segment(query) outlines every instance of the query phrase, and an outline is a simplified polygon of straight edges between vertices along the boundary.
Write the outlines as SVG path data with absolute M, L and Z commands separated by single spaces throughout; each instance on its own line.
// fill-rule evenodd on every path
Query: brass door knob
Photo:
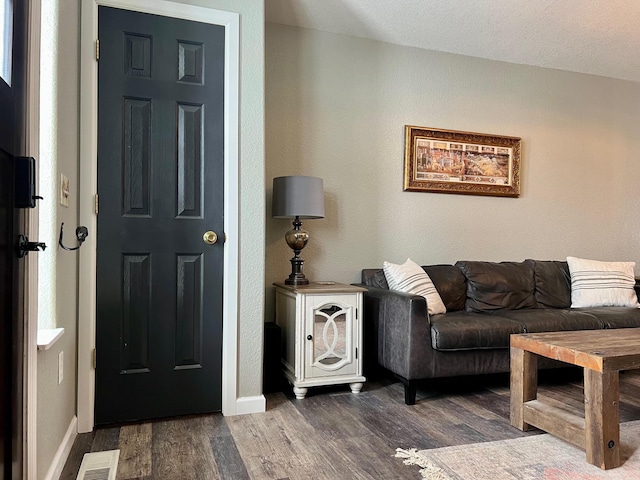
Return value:
M 218 239 L 218 237 L 216 233 L 212 231 L 208 231 L 203 234 L 203 241 L 206 243 L 211 245 L 216 243 Z

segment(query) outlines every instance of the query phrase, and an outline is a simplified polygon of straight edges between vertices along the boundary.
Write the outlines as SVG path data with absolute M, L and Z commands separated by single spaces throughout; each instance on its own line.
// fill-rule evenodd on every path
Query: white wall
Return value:
M 266 24 L 266 121 L 267 187 L 269 199 L 273 176 L 300 174 L 323 177 L 325 186 L 326 218 L 303 222 L 312 239 L 301 255 L 306 259 L 305 272 L 313 280 L 358 281 L 361 268 L 381 266 L 384 260 L 403 262 L 408 256 L 421 264 L 448 263 L 463 259 L 482 260 L 562 259 L 568 255 L 607 260 L 640 260 L 640 197 L 636 183 L 640 176 L 640 84 L 575 73 L 505 63 L 387 44 L 358 38 L 272 24 Z M 521 197 L 509 198 L 402 192 L 404 124 L 522 137 Z M 271 219 L 268 210 L 267 231 L 267 321 L 273 317 L 271 282 L 283 280 L 289 274 L 291 252 L 283 240 L 288 221 Z
M 76 411 L 77 305 L 78 273 L 78 256 L 76 252 L 67 252 L 57 248 L 57 233 L 50 238 L 42 238 L 48 245 L 47 251 L 37 255 L 54 256 L 56 276 L 55 326 L 65 328 L 65 333 L 50 350 L 37 352 L 37 477 L 41 479 L 45 477 L 58 448 Z M 56 0 L 56 2 L 45 2 L 43 14 L 47 16 L 53 3 L 58 5 L 57 29 L 58 58 L 54 63 L 53 80 L 42 77 L 42 85 L 51 85 L 55 92 L 53 106 L 57 119 L 52 129 L 54 150 L 53 154 L 57 160 L 57 169 L 45 171 L 55 185 L 55 193 L 42 201 L 52 205 L 55 213 L 54 224 L 58 232 L 61 222 L 65 223 L 65 238 L 69 244 L 73 244 L 75 229 L 78 225 L 78 152 L 79 140 L 78 101 L 79 3 L 75 1 Z M 69 209 L 59 205 L 59 179 L 61 173 L 66 175 L 70 182 Z M 58 355 L 62 350 L 64 357 L 64 380 L 58 385 Z M 51 118 L 42 117 L 41 122 L 52 122 Z

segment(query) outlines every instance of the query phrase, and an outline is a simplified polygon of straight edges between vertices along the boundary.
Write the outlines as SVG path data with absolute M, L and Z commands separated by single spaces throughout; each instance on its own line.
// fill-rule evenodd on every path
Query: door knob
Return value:
M 19 235 L 18 240 L 17 250 L 17 254 L 18 258 L 22 258 L 26 256 L 30 251 L 38 252 L 39 251 L 44 251 L 46 248 L 46 244 L 42 242 L 30 242 L 28 238 L 23 235 Z
M 208 231 L 203 234 L 203 241 L 206 243 L 211 245 L 216 243 L 218 239 L 218 237 L 216 233 L 212 231 Z

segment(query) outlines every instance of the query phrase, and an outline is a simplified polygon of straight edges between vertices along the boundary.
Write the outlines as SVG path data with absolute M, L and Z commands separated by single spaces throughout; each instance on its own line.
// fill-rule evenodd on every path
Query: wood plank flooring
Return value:
M 384 379 L 366 383 L 361 394 L 351 394 L 347 386 L 311 389 L 304 400 L 296 400 L 289 390 L 267 395 L 267 413 L 224 418 L 221 414 L 190 417 L 101 429 L 78 436 L 61 476 L 61 480 L 75 480 L 84 453 L 120 448 L 118 479 L 157 480 L 224 480 L 393 479 L 420 479 L 418 469 L 405 466 L 400 459 L 394 457 L 396 447 L 426 449 L 506 439 L 538 434 L 540 431 L 522 432 L 509 425 L 509 394 L 508 375 L 439 382 L 418 391 L 416 406 L 405 406 L 402 384 Z M 554 403 L 569 404 L 578 412 L 584 407 L 581 373 L 542 372 L 538 398 Z M 640 370 L 621 374 L 621 421 L 640 420 Z

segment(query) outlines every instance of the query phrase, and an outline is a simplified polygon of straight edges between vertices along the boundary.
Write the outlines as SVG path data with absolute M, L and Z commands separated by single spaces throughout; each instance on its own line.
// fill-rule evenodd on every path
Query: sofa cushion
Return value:
M 534 288 L 535 288 L 533 269 L 531 263 L 504 262 L 498 263 L 474 261 L 460 261 L 455 264 L 467 279 L 467 291 L 466 310 L 472 312 L 488 312 L 503 309 L 535 308 Z
M 510 311 L 504 310 L 493 313 L 494 315 L 510 319 L 522 325 L 525 333 L 533 333 L 557 331 L 566 331 L 600 329 L 604 328 L 604 324 L 595 316 L 589 313 L 570 309 L 539 309 L 518 310 Z
M 534 272 L 535 291 L 534 296 L 539 308 L 569 308 L 571 305 L 571 280 L 568 265 L 566 261 L 549 261 L 527 260 L 524 262 L 531 264 Z
M 389 289 L 389 287 L 386 278 L 382 269 L 363 269 L 361 273 L 361 280 L 363 284 L 368 286 L 385 289 Z
M 588 308 L 582 308 L 572 309 L 572 311 L 580 312 L 596 316 L 603 324 L 605 328 L 627 328 L 640 327 L 640 309 L 633 307 L 592 307 Z
M 503 317 L 462 311 L 430 316 L 432 348 L 441 351 L 509 348 L 510 334 L 524 332 L 522 325 L 516 321 Z
M 635 262 L 606 262 L 567 257 L 571 278 L 571 290 L 572 308 L 583 307 L 614 306 L 627 307 L 640 307 L 634 287 L 635 283 L 634 272 Z
M 445 305 L 448 312 L 463 310 L 465 307 L 467 286 L 465 277 L 457 267 L 452 265 L 433 265 L 423 267 L 433 282 L 441 297 Z

